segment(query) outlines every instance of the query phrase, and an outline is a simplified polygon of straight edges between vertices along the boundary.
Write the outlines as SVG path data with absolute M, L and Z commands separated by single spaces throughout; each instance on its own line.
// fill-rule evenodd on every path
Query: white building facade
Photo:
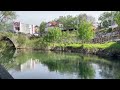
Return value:
M 35 34 L 36 33 L 35 30 L 35 25 L 25 24 L 21 22 L 13 22 L 13 30 L 16 32 L 21 32 L 27 34 Z

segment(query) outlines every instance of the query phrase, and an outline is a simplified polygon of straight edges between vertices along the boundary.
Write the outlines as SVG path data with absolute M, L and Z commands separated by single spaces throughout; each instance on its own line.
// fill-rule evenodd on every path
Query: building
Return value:
M 48 29 L 56 27 L 59 27 L 62 31 L 63 29 L 63 24 L 60 23 L 55 21 L 50 22 L 46 23 L 46 26 L 45 31 L 48 31 Z
M 20 22 L 13 22 L 12 25 L 12 30 L 17 33 L 19 32 L 27 34 L 34 34 L 38 33 L 37 28 L 38 26 L 27 24 Z

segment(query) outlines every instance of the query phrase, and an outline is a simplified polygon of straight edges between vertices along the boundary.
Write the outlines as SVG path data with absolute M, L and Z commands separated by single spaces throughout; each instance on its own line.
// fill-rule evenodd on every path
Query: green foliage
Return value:
M 102 13 L 98 19 L 98 20 L 103 21 L 107 19 L 112 17 L 112 13 L 110 12 L 105 12 L 103 13 Z
M 24 46 L 26 41 L 27 37 L 23 35 L 18 35 L 17 39 L 16 37 L 17 41 L 19 47 Z
M 39 38 L 37 39 L 29 40 L 29 42 L 27 44 L 28 47 L 32 47 L 34 49 L 44 49 L 48 47 L 48 43 L 44 41 L 43 42 L 43 38 Z
M 81 14 L 75 17 L 71 16 L 72 15 L 63 16 L 58 18 L 57 21 L 63 24 L 64 28 L 64 29 L 68 30 L 66 29 L 71 29 L 71 28 L 75 29 L 77 24 L 79 24 L 79 20 L 80 21 L 84 18 L 89 22 L 94 23 L 95 22 L 95 18 L 91 16 L 89 16 L 85 14 Z
M 102 27 L 104 28 L 108 28 L 108 26 L 109 26 L 114 23 L 115 23 L 116 19 L 115 20 L 116 15 L 116 11 L 113 11 L 109 12 L 105 12 L 101 14 L 98 20 L 101 21 Z
M 53 42 L 54 44 L 55 41 L 59 41 L 61 39 L 62 35 L 62 33 L 60 29 L 56 27 L 54 28 L 49 28 L 48 31 L 47 35 L 44 37 L 44 40 L 48 42 Z
M 114 18 L 119 27 L 120 27 L 120 12 L 118 10 L 115 14 L 115 18 Z
M 120 44 L 115 42 L 107 42 L 103 44 L 85 44 L 84 43 L 83 48 L 92 49 L 96 49 L 94 48 L 99 49 L 105 49 L 109 48 L 114 49 L 120 49 Z M 68 44 L 66 45 L 62 44 L 64 45 L 56 44 L 56 46 L 68 47 L 79 48 L 83 45 L 81 44 Z
M 0 52 L 6 49 L 6 43 L 4 41 L 0 41 Z
M 94 33 L 92 24 L 86 21 L 87 20 L 82 20 L 78 26 L 77 27 L 78 32 L 78 36 L 82 41 L 82 42 L 91 40 L 94 36 Z
M 39 29 L 41 34 L 42 33 L 45 31 L 46 23 L 47 22 L 42 22 L 40 25 Z
M 108 33 L 112 32 L 112 28 L 110 28 L 107 30 L 107 34 Z
M 89 16 L 85 14 L 81 14 L 77 16 L 76 17 L 77 24 L 80 24 L 80 21 L 84 19 L 83 18 L 87 21 L 91 23 L 94 23 L 95 22 L 95 18 L 91 16 Z
M 75 18 L 73 16 L 69 15 L 68 16 L 60 17 L 57 19 L 57 21 L 63 24 L 64 29 L 68 29 L 75 28 L 75 22 L 74 24 Z
M 107 20 L 105 20 L 102 24 L 104 28 L 108 28 L 109 24 Z
M 3 28 L 4 30 L 7 26 L 9 22 L 10 24 L 10 21 L 14 20 L 16 17 L 16 12 L 12 11 L 0 11 L 0 30 L 2 30 L 4 31 Z

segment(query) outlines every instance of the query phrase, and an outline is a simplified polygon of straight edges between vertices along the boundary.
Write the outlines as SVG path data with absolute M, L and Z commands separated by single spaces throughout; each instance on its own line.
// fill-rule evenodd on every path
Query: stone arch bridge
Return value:
M 7 36 L 1 36 L 0 39 L 0 41 L 5 41 L 7 45 L 9 45 L 10 48 L 16 49 L 18 45 L 16 40 L 13 38 L 11 38 Z

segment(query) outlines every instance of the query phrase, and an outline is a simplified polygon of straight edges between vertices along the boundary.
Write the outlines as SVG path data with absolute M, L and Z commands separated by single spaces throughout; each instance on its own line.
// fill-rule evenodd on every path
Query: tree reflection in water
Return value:
M 15 48 L 14 50 L 12 49 L 7 49 L 7 50 L 0 52 L 0 64 L 4 66 L 6 69 L 10 68 L 9 65 L 11 63 L 15 60 L 14 59 L 13 57 L 15 52 Z
M 32 60 L 36 62 L 35 64 L 39 64 L 40 63 L 48 68 L 50 72 L 54 72 L 54 71 L 58 72 L 62 74 L 69 74 L 73 75 L 73 74 L 77 75 L 77 78 L 86 79 L 92 79 L 96 77 L 96 71 L 98 71 L 94 66 L 93 64 L 96 64 L 99 68 L 100 70 L 98 74 L 99 74 L 101 78 L 120 78 L 120 61 L 116 60 L 109 60 L 102 58 L 100 58 L 96 56 L 89 56 L 83 55 L 72 53 L 57 53 L 49 52 L 32 51 L 26 51 L 24 52 L 22 51 L 17 54 L 13 59 L 14 51 L 11 51 L 11 53 L 7 51 L 8 52 L 5 52 L 1 53 L 0 63 L 5 66 L 6 69 L 7 67 L 7 71 L 8 70 L 12 68 L 13 69 L 17 69 L 15 70 L 20 71 L 20 67 L 26 65 L 28 65 L 29 59 L 30 61 L 32 57 Z M 28 63 L 28 64 L 24 64 L 27 63 Z M 37 59 L 37 62 L 36 61 Z

